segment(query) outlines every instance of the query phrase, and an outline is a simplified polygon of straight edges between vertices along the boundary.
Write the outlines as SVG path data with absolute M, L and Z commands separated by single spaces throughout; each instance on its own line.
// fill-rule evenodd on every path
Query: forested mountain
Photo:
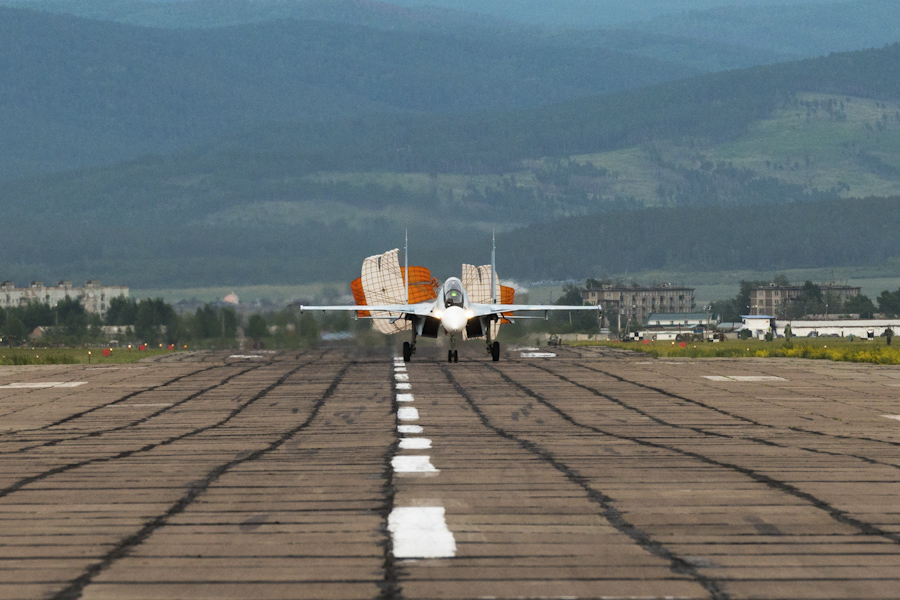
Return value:
M 0 194 L 8 224 L 1 272 L 13 279 L 98 276 L 137 287 L 344 280 L 354 275 L 361 257 L 396 246 L 408 226 L 418 259 L 443 273 L 455 273 L 460 260 L 483 261 L 487 251 L 459 256 L 489 239 L 490 228 L 534 227 L 504 234 L 504 277 L 557 278 L 686 263 L 699 268 L 752 267 L 759 260 L 781 268 L 881 261 L 897 255 L 894 242 L 900 182 L 900 44 L 885 48 L 699 77 L 545 107 L 477 115 L 365 117 L 338 122 L 258 128 L 193 151 L 114 166 L 0 184 Z M 752 203 L 759 243 L 751 244 L 740 230 Z M 853 200 L 867 189 L 890 200 Z M 567 215 L 579 216 L 552 226 L 545 222 Z M 568 248 L 585 250 L 577 261 Z M 767 242 L 776 253 L 756 250 Z M 782 230 L 786 240 L 772 241 Z M 828 238 L 836 245 L 825 253 Z
M 793 58 L 799 58 L 870 47 L 877 47 L 900 41 L 900 20 L 897 16 L 900 5 L 896 0 L 842 0 L 828 3 L 796 3 L 767 7 L 742 5 L 713 8 L 708 10 L 694 10 L 660 16 L 652 20 L 628 24 L 626 28 L 653 34 L 670 35 L 674 32 L 687 39 L 714 44 L 722 44 L 755 49 Z
M 573 279 L 650 270 L 696 271 L 741 270 L 773 271 L 801 266 L 805 268 L 876 265 L 900 258 L 900 247 L 897 243 L 897 227 L 900 222 L 900 196 L 890 197 L 756 206 L 750 212 L 743 206 L 691 208 L 657 208 L 564 219 L 523 228 L 499 237 L 505 274 L 527 281 L 543 278 L 552 273 L 565 273 Z
M 651 59 L 629 56 L 601 48 L 585 49 L 507 38 L 461 39 L 436 33 L 388 31 L 341 23 L 285 20 L 236 27 L 195 30 L 149 29 L 0 6 L 0 177 L 114 161 L 149 153 L 166 153 L 264 124 L 326 121 L 370 114 L 458 113 L 531 107 L 673 79 L 694 71 Z
M 388 27 L 440 27 L 465 22 L 470 25 L 493 23 L 510 25 L 516 23 L 533 26 L 602 29 L 684 12 L 733 7 L 751 7 L 758 11 L 765 11 L 769 6 L 796 5 L 826 5 L 836 0 L 665 0 L 509 0 L 191 0 L 3 0 L 3 4 L 22 6 L 98 19 L 155 27 L 207 27 L 242 24 L 287 18 L 330 20 Z
M 326 21 L 362 25 L 395 30 L 429 30 L 458 31 L 464 28 L 512 25 L 510 22 L 488 17 L 484 15 L 431 7 L 414 6 L 404 7 L 385 2 L 350 0 L 183 0 L 164 2 L 156 2 L 149 0 L 3 0 L 0 4 L 37 9 L 48 12 L 68 14 L 86 18 L 149 27 L 188 29 L 244 25 L 287 19 Z
M 761 10 L 768 6 L 790 4 L 826 4 L 834 0 L 629 0 L 625 2 L 618 0 L 386 0 L 394 4 L 409 7 L 429 6 L 478 13 L 524 23 L 576 27 L 604 28 L 669 14 L 676 14 L 690 10 L 732 6 L 751 6 Z
M 147 0 L 0 0 L 8 4 L 140 26 L 184 29 L 235 26 L 286 19 L 327 21 L 400 31 L 436 32 L 464 39 L 545 42 L 563 46 L 600 47 L 711 72 L 817 56 L 833 52 L 877 47 L 900 40 L 900 20 L 893 18 L 898 9 L 897 0 L 642 0 L 627 2 L 604 0 L 513 1 L 417 0 L 383 2 L 350 0 L 184 0 L 176 2 L 154 2 Z

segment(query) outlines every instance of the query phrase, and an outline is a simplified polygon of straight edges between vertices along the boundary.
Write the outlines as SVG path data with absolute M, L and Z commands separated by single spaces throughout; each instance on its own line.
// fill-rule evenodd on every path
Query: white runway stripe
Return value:
M 777 376 L 702 376 L 705 378 L 714 381 L 728 381 L 751 382 L 774 381 L 785 381 L 785 379 Z
M 407 390 L 411 389 L 411 385 L 410 383 L 406 383 L 400 382 L 401 383 L 396 383 L 396 386 L 395 386 L 397 390 Z
M 409 393 L 398 393 L 397 396 L 397 401 L 400 402 L 413 402 L 414 398 L 413 394 Z
M 424 429 L 418 425 L 398 425 L 398 432 L 404 434 L 418 434 L 423 433 Z
M 456 546 L 452 532 L 448 529 L 444 516 L 445 511 L 443 507 L 399 507 L 393 509 L 388 518 L 388 528 L 392 535 L 393 553 L 396 558 L 447 558 L 455 556 Z
M 402 421 L 417 420 L 419 419 L 419 415 L 416 408 L 408 407 L 403 407 L 398 410 L 398 419 Z
M 85 384 L 88 382 L 21 382 L 17 383 L 12 383 L 0 386 L 0 389 L 29 389 L 52 388 L 66 388 L 77 387 Z
M 426 438 L 404 438 L 399 441 L 399 449 L 408 450 L 414 450 L 427 449 L 431 448 L 431 440 Z
M 394 456 L 391 461 L 392 467 L 396 473 L 436 473 L 440 471 L 434 467 L 430 461 L 430 456 L 423 455 L 417 456 Z

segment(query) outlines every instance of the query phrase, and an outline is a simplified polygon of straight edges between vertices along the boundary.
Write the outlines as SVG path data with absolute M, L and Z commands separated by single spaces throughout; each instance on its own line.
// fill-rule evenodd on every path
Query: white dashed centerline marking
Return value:
M 419 420 L 419 415 L 417 409 L 412 407 L 403 407 L 398 409 L 398 419 L 402 421 Z
M 883 418 L 891 419 L 900 421 L 900 415 L 882 415 Z
M 553 358 L 557 357 L 557 353 L 543 352 L 522 352 L 521 355 L 522 358 Z
M 393 553 L 396 558 L 447 558 L 455 556 L 456 550 L 455 540 L 445 521 L 443 507 L 401 507 L 393 509 L 388 518 L 388 529 L 392 534 Z
M 30 389 L 53 388 L 70 388 L 84 385 L 88 382 L 19 382 L 17 383 L 12 383 L 0 386 L 0 389 Z
M 434 558 L 447 558 L 455 556 L 456 550 L 455 540 L 444 519 L 444 507 L 419 507 L 395 507 L 388 517 L 388 528 L 392 535 L 393 554 L 397 559 Z M 395 455 L 391 460 L 391 466 L 397 477 L 412 476 L 428 477 L 437 475 L 440 471 L 432 464 L 429 455 L 417 455 L 413 456 Z M 395 360 L 394 373 L 397 403 L 412 403 L 415 396 L 410 392 L 400 393 L 399 390 L 412 390 L 405 365 Z M 399 450 L 425 450 L 433 447 L 430 439 L 418 437 L 402 437 L 398 443 Z M 410 406 L 402 406 L 397 411 L 397 421 L 415 421 L 420 418 L 417 409 Z M 397 434 L 422 434 L 423 426 L 397 423 Z
M 439 473 L 438 469 L 434 467 L 430 461 L 430 456 L 424 455 L 419 455 L 415 456 L 393 456 L 391 463 L 395 473 Z
M 773 381 L 787 381 L 783 378 L 774 376 L 702 376 L 705 378 L 712 381 L 720 381 L 724 382 L 727 381 L 750 382 Z
M 427 449 L 431 448 L 431 440 L 426 438 L 404 438 L 399 441 L 400 450 L 414 450 Z

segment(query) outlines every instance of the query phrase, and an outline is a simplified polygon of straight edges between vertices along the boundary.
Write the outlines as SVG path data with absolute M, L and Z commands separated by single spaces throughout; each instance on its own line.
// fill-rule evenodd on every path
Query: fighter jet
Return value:
M 600 306 L 577 306 L 514 304 L 514 289 L 499 284 L 495 269 L 496 249 L 494 244 L 490 265 L 479 266 L 463 265 L 463 278 L 451 277 L 439 284 L 425 267 L 409 267 L 405 251 L 404 266 L 400 268 L 397 249 L 367 258 L 363 263 L 362 276 L 351 284 L 356 304 L 344 306 L 301 306 L 301 311 L 355 311 L 357 318 L 375 319 L 376 328 L 385 333 L 395 333 L 411 329 L 411 341 L 403 343 L 403 360 L 408 363 L 416 351 L 416 341 L 419 336 L 434 338 L 443 330 L 450 340 L 448 362 L 458 362 L 457 339 L 485 338 L 487 351 L 494 362 L 500 359 L 500 344 L 496 339 L 501 323 L 510 323 L 519 318 L 548 318 L 549 311 L 601 311 Z M 515 316 L 519 312 L 544 312 L 543 316 Z

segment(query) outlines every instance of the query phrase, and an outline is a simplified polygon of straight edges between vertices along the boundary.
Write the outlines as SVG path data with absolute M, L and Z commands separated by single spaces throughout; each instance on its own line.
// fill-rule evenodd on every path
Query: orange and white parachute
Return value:
M 461 281 L 466 290 L 470 302 L 488 304 L 495 298 L 502 304 L 513 304 L 515 293 L 514 288 L 500 285 L 498 276 L 493 278 L 494 294 L 491 293 L 492 277 L 492 265 L 483 265 L 479 267 L 463 263 Z M 509 319 L 502 319 L 491 324 L 491 337 L 496 339 L 501 323 L 509 323 Z M 509 313 L 503 316 L 511 316 Z
M 405 304 L 408 296 L 404 293 L 405 271 L 399 263 L 399 249 L 395 249 L 382 254 L 368 257 L 363 261 L 361 277 L 350 283 L 356 305 L 378 305 Z M 412 304 L 432 300 L 437 297 L 434 280 L 429 269 L 419 266 L 409 266 L 408 302 Z M 404 320 L 392 321 L 381 317 L 400 317 L 399 313 L 359 311 L 359 317 L 375 316 L 374 327 L 382 333 L 390 334 L 411 329 L 411 322 Z
M 381 254 L 368 257 L 363 261 L 361 277 L 350 283 L 355 302 L 357 306 L 375 305 L 394 305 L 407 303 L 407 297 L 404 293 L 405 271 L 399 262 L 399 248 Z M 495 294 L 491 293 L 491 265 L 476 266 L 463 264 L 461 281 L 467 292 L 470 302 L 488 304 L 496 297 L 502 305 L 514 303 L 515 289 L 500 285 L 499 278 L 494 278 Z M 436 299 L 438 284 L 427 267 L 409 266 L 408 303 L 413 304 Z M 359 311 L 358 317 L 374 317 L 374 327 L 382 333 L 390 334 L 411 329 L 412 325 L 409 321 L 399 319 L 392 322 L 391 318 L 401 317 L 401 313 Z M 501 323 L 510 323 L 506 318 L 491 324 L 491 337 L 496 337 Z

